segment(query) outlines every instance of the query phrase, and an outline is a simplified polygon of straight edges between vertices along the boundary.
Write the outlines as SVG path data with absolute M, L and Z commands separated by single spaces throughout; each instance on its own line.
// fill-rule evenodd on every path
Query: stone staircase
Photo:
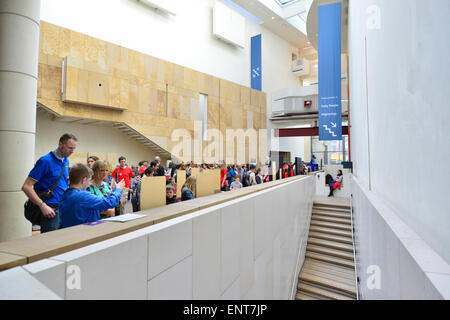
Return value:
M 299 275 L 297 289 L 296 300 L 356 300 L 355 262 L 354 260 L 350 206 L 332 200 L 328 201 L 314 201 L 311 220 L 305 260 L 301 271 Z

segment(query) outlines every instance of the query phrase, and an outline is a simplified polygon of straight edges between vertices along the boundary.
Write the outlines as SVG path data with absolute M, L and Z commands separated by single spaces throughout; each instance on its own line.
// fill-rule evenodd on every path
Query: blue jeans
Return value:
M 43 233 L 52 231 L 60 229 L 62 227 L 60 214 L 58 208 L 50 205 L 50 207 L 54 210 L 55 214 L 55 218 L 47 218 L 41 215 L 41 226 L 40 233 Z

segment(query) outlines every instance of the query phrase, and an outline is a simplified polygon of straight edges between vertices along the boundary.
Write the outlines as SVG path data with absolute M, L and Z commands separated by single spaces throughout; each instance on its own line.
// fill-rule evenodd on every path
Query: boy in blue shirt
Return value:
M 116 190 L 107 197 L 99 197 L 94 195 L 86 190 L 90 183 L 90 179 L 92 175 L 92 170 L 85 165 L 81 164 L 77 164 L 70 169 L 69 176 L 70 186 L 64 193 L 61 198 L 59 206 L 62 222 L 62 227 L 64 228 L 90 222 L 94 222 L 100 220 L 100 212 L 116 207 L 120 201 L 122 190 L 125 186 L 124 180 L 120 181 L 116 186 Z

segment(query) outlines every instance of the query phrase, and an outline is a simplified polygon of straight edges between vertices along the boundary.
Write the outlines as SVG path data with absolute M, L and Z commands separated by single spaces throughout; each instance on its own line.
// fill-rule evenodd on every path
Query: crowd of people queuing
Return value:
M 40 216 L 39 221 L 35 224 L 40 226 L 41 233 L 47 232 L 76 225 L 95 222 L 105 218 L 124 214 L 127 203 L 131 201 L 132 211 L 136 212 L 141 210 L 141 181 L 147 177 L 164 176 L 166 180 L 166 205 L 196 198 L 196 177 L 191 174 L 193 168 L 199 168 L 199 172 L 215 169 L 220 170 L 220 191 L 230 191 L 271 181 L 273 177 L 269 174 L 271 164 L 270 160 L 263 166 L 258 168 L 253 164 L 228 164 L 223 163 L 207 164 L 181 163 L 177 164 L 170 162 L 166 170 L 162 164 L 160 157 L 156 156 L 153 161 L 143 160 L 136 166 L 128 166 L 126 156 L 120 156 L 115 169 L 109 162 L 94 155 L 90 155 L 86 164 L 77 163 L 69 168 L 68 157 L 75 151 L 78 141 L 74 135 L 65 133 L 60 139 L 56 149 L 38 159 L 23 185 L 22 189 L 28 198 L 28 202 L 35 206 Z M 276 179 L 289 177 L 294 175 L 293 163 L 283 163 L 282 168 L 282 177 Z M 177 198 L 177 176 L 179 172 L 185 172 L 186 179 L 181 189 L 181 197 Z M 306 164 L 302 163 L 301 175 L 307 172 Z

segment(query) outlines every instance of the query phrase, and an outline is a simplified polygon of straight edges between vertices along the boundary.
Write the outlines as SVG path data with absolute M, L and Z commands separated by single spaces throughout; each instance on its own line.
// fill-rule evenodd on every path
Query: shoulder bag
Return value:
M 29 198 L 24 205 L 24 215 L 26 219 L 30 221 L 34 225 L 40 225 L 40 222 L 42 213 L 39 206 L 35 205 Z M 48 191 L 35 191 L 38 196 L 44 203 L 48 200 L 54 196 L 52 192 L 59 182 L 64 172 L 66 164 L 64 162 L 62 170 L 58 178 Z

